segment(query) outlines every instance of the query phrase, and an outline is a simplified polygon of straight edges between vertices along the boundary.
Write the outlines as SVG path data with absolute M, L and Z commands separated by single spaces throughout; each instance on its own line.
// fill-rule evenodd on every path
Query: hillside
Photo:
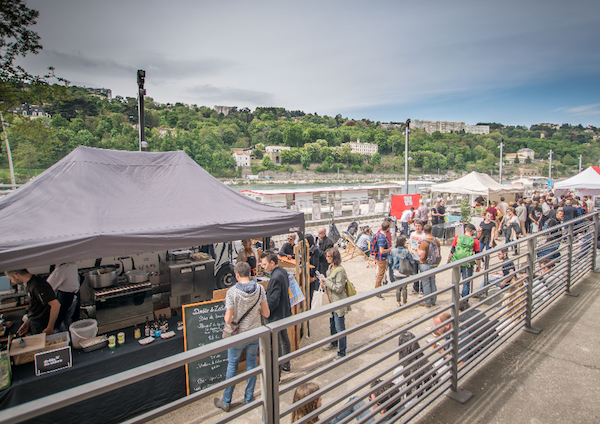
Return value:
M 354 121 L 340 116 L 330 117 L 279 108 L 233 109 L 225 116 L 206 106 L 155 103 L 151 98 L 146 98 L 145 124 L 146 140 L 150 151 L 182 150 L 215 176 L 230 177 L 238 175 L 231 152 L 232 148 L 247 148 L 258 144 L 291 146 L 291 150 L 282 152 L 282 165 L 276 167 L 266 159 L 253 168 L 255 172 L 266 168 L 291 169 L 290 165 L 299 165 L 320 172 L 347 172 L 359 173 L 380 172 L 404 172 L 404 144 L 403 125 L 385 126 L 367 119 Z M 55 163 L 79 145 L 112 149 L 138 150 L 137 99 L 118 97 L 113 99 L 91 94 L 82 88 L 70 87 L 54 97 L 45 98 L 43 107 L 52 118 L 30 118 L 8 113 L 3 114 L 8 125 L 8 135 L 19 180 L 26 181 L 28 172 L 35 174 Z M 535 150 L 535 159 L 529 167 L 547 175 L 547 153 L 552 148 L 554 172 L 561 176 L 572 175 L 577 169 L 579 155 L 583 155 L 583 165 L 597 164 L 600 157 L 600 148 L 597 138 L 599 129 L 563 124 L 558 130 L 547 126 L 514 127 L 491 124 L 492 133 L 485 135 L 428 133 L 418 129 L 411 129 L 409 151 L 411 172 L 417 170 L 426 173 L 444 173 L 449 170 L 457 172 L 474 170 L 497 173 L 499 158 L 499 141 L 504 138 L 504 153 L 515 153 L 524 147 Z M 350 148 L 341 144 L 358 140 L 377 144 L 379 153 L 370 158 L 350 152 Z M 3 141 L 0 159 L 1 182 L 8 182 L 6 149 Z M 514 167 L 507 167 L 505 176 L 514 171 Z M 254 155 L 260 159 L 261 153 L 257 150 Z

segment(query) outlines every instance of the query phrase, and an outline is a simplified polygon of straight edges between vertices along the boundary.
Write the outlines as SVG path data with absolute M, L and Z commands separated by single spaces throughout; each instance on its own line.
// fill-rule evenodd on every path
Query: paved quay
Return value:
M 600 275 L 591 273 L 572 289 L 582 295 L 576 298 L 563 296 L 533 321 L 534 325 L 543 329 L 539 336 L 521 331 L 493 354 L 465 379 L 461 381 L 461 385 L 475 395 L 464 406 L 443 396 L 411 421 L 415 423 L 583 423 L 600 422 L 598 371 L 600 360 L 595 352 L 600 345 L 599 324 L 594 318 L 600 311 Z M 210 422 L 226 414 L 215 408 L 211 396 L 156 419 L 153 423 L 179 423 Z M 397 308 L 394 289 L 384 295 L 384 300 L 373 298 L 353 306 L 353 310 L 347 316 L 345 325 L 349 328 Z M 366 268 L 367 261 L 362 255 L 343 263 L 351 280 L 360 293 L 374 288 L 375 268 Z M 333 358 L 336 354 L 318 349 L 293 361 L 291 373 L 283 376 L 283 383 L 292 381 Z M 380 323 L 377 333 L 384 334 L 433 311 L 420 305 L 415 305 Z M 329 336 L 329 317 L 323 316 L 311 321 L 311 336 L 303 340 L 302 346 L 309 345 Z M 351 368 L 371 368 L 374 372 L 383 365 L 375 363 L 377 355 L 373 352 L 352 360 L 347 365 Z M 348 338 L 348 354 L 361 347 L 372 334 L 357 333 Z M 261 423 L 260 411 L 256 410 L 232 421 L 238 423 Z M 444 272 L 436 278 L 438 290 L 452 285 L 450 272 Z M 328 373 L 319 376 L 318 382 L 323 387 L 339 377 Z M 235 387 L 234 403 L 242 400 L 244 383 Z M 451 302 L 449 292 L 438 297 L 437 307 Z M 449 243 L 441 248 L 444 261 L 449 252 Z M 282 408 L 290 404 L 289 395 L 281 398 Z M 424 331 L 429 322 L 414 329 L 415 334 Z M 332 393 L 324 396 L 324 404 L 334 398 Z M 409 302 L 418 301 L 417 296 L 409 296 Z M 257 383 L 255 395 L 259 396 L 260 384 Z M 289 415 L 281 421 L 287 424 L 290 420 Z M 342 384 L 341 390 L 351 390 L 348 386 Z M 370 223 L 372 228 L 377 229 L 376 223 Z
M 429 412 L 410 422 L 419 424 L 442 423 L 446 424 L 459 423 L 504 424 L 509 423 L 548 424 L 584 424 L 600 422 L 600 334 L 600 274 L 590 273 L 572 289 L 579 297 L 562 296 L 531 324 L 543 330 L 537 335 L 523 331 L 519 333 L 502 349 L 484 363 L 460 384 L 463 388 L 473 393 L 473 397 L 464 405 L 445 397 L 441 398 L 429 408 Z

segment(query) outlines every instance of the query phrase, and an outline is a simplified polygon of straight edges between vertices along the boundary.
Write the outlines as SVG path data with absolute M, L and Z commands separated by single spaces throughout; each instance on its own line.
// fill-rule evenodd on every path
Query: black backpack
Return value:
M 358 228 L 358 224 L 356 221 L 352 221 L 354 222 L 351 222 L 347 229 L 347 231 L 350 235 L 354 236 Z

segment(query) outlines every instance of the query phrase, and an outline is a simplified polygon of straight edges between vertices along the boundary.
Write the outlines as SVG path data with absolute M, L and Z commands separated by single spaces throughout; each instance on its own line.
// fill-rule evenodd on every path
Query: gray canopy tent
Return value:
M 131 254 L 282 234 L 293 228 L 304 231 L 304 213 L 274 207 L 263 204 L 232 190 L 209 174 L 182 151 L 168 152 L 140 152 L 105 150 L 81 146 L 53 166 L 13 193 L 0 200 L 0 271 L 40 266 L 63 262 Z

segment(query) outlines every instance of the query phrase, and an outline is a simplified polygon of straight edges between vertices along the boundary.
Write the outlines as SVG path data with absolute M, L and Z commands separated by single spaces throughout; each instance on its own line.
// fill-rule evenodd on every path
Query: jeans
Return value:
M 288 334 L 287 329 L 279 332 L 278 335 L 279 353 L 279 357 L 286 355 L 290 353 L 291 345 Z M 287 362 L 280 365 L 280 373 L 282 369 L 283 370 L 288 371 L 290 370 L 290 364 L 291 363 Z
M 421 280 L 424 296 L 426 296 L 437 291 L 435 280 L 435 275 L 424 278 Z M 425 272 L 433 268 L 429 264 L 419 264 L 419 272 Z M 436 304 L 437 296 L 434 297 L 423 302 L 428 306 L 433 306 Z
M 420 280 L 418 280 L 413 283 L 413 290 L 418 293 L 422 291 L 422 285 Z M 418 274 L 419 272 L 419 264 L 417 260 L 414 264 L 414 275 Z
M 409 223 L 407 222 L 401 222 L 402 226 L 402 234 L 406 236 L 410 235 L 409 234 Z
M 226 379 L 230 379 L 237 375 L 238 366 L 242 351 L 246 348 L 246 370 L 254 369 L 257 365 L 257 359 L 259 342 L 258 340 L 254 340 L 245 344 L 228 349 L 228 362 L 226 374 Z M 246 403 L 252 402 L 254 398 L 254 389 L 256 382 L 256 376 L 248 379 L 247 382 L 244 399 Z M 223 395 L 223 402 L 226 406 L 231 404 L 232 397 L 235 386 L 230 386 L 225 389 Z
M 332 316 L 330 319 L 330 334 L 334 335 L 345 330 L 345 316 L 339 316 L 336 312 L 332 312 Z M 338 356 L 342 357 L 346 356 L 346 351 L 347 343 L 346 336 L 339 339 L 339 345 Z M 333 347 L 338 347 L 338 340 L 332 342 Z
M 503 277 L 490 277 L 486 282 L 485 278 L 484 280 L 478 288 L 477 290 L 481 290 L 482 289 L 487 285 L 491 285 L 495 284 L 496 286 L 500 288 Z
M 336 424 L 344 419 L 356 411 L 360 409 L 366 405 L 365 401 L 362 400 L 350 408 L 346 409 L 334 418 L 327 423 L 329 424 Z M 370 410 L 368 409 L 356 417 L 357 422 L 362 419 L 369 414 Z M 356 396 L 349 398 L 347 403 L 357 398 Z
M 460 267 L 461 275 L 463 280 L 473 276 L 473 266 L 462 266 Z M 461 297 L 464 297 L 470 294 L 470 289 L 471 281 L 470 281 L 463 284 L 462 294 Z
M 58 316 L 54 324 L 55 331 L 60 331 L 61 324 L 64 322 L 65 326 L 67 329 L 72 322 L 72 318 L 69 312 L 71 306 L 76 295 L 76 293 L 65 292 L 58 290 L 56 293 L 56 297 L 60 304 L 60 308 Z

